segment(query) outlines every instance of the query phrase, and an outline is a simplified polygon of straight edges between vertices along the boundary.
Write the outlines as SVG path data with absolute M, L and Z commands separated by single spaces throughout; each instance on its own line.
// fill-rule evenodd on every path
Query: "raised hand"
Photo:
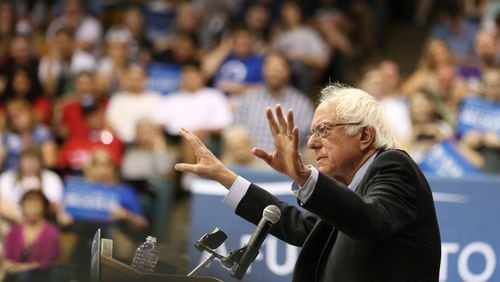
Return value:
M 275 147 L 272 153 L 267 152 L 260 148 L 254 148 L 253 154 L 265 161 L 274 169 L 279 172 L 287 175 L 303 186 L 310 174 L 310 170 L 302 161 L 299 150 L 299 131 L 294 122 L 293 111 L 289 110 L 286 119 L 280 105 L 276 105 L 275 109 L 277 121 L 274 116 L 271 108 L 266 109 L 266 114 L 272 136 L 273 136 Z
M 226 167 L 203 143 L 195 134 L 185 129 L 181 129 L 180 134 L 188 143 L 195 155 L 197 160 L 196 164 L 179 163 L 174 166 L 177 171 L 193 173 L 201 177 L 217 181 L 225 187 L 229 189 L 236 179 L 237 175 Z

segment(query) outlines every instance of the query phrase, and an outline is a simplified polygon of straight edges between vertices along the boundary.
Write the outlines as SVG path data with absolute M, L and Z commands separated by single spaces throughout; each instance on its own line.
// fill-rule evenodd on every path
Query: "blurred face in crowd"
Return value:
M 253 36 L 249 31 L 245 30 L 239 30 L 234 33 L 233 34 L 233 51 L 236 56 L 241 57 L 247 57 L 251 55 L 252 54 L 253 46 L 254 41 Z
M 253 160 L 252 148 L 253 146 L 251 138 L 248 132 L 245 128 L 232 128 L 226 131 L 223 136 L 224 152 L 225 157 L 230 160 L 237 164 L 245 165 L 251 163 Z
M 7 2 L 0 3 L 0 34 L 7 34 L 11 33 L 14 28 L 15 23 L 14 22 L 14 14 L 15 16 L 14 10 L 12 4 Z
M 13 78 L 13 85 L 12 83 L 13 89 L 17 97 L 26 97 L 26 96 L 29 92 L 31 90 L 32 84 L 27 72 L 24 70 L 17 70 L 14 74 L 12 80 Z
M 276 54 L 271 54 L 267 56 L 267 57 L 263 66 L 263 72 L 266 83 L 268 87 L 272 90 L 278 90 L 287 85 L 289 81 L 290 75 L 290 69 L 287 62 L 284 57 Z
M 475 41 L 475 51 L 480 60 L 484 63 L 488 65 L 494 65 L 495 63 L 497 53 L 500 52 L 497 47 L 495 35 L 494 33 L 486 31 L 479 31 L 476 36 Z
M 435 119 L 436 115 L 434 103 L 432 101 L 425 93 L 417 92 L 410 96 L 410 112 L 412 119 L 416 124 L 420 124 L 433 121 Z
M 436 39 L 436 40 L 431 41 L 428 46 L 427 50 L 429 54 L 432 65 L 435 66 L 445 64 L 452 62 L 452 55 L 449 49 L 444 41 Z
M 269 13 L 267 9 L 262 6 L 258 5 L 255 5 L 250 7 L 247 13 L 246 18 L 246 22 L 248 26 L 251 30 L 262 30 L 266 28 L 269 22 Z
M 107 42 L 107 49 L 108 55 L 114 62 L 119 63 L 123 63 L 126 61 L 128 54 L 128 43 L 123 41 L 115 40 Z
M 89 113 L 88 112 L 85 116 L 85 121 L 87 126 L 90 131 L 97 131 L 101 130 L 105 128 L 105 114 L 102 108 L 98 106 L 98 108 Z
M 32 175 L 37 175 L 40 171 L 42 168 L 41 160 L 38 156 L 31 154 L 25 154 L 21 156 L 20 161 L 20 171 L 25 175 L 31 176 Z
M 161 129 L 156 125 L 150 121 L 148 120 L 142 120 L 137 123 L 136 132 L 136 143 L 137 143 L 139 147 L 146 148 L 152 148 L 153 142 L 157 136 L 162 134 Z
M 54 39 L 54 46 L 56 49 L 59 55 L 64 59 L 70 59 L 72 56 L 74 49 L 75 43 L 73 38 L 68 34 L 63 32 L 58 32 L 60 33 L 57 33 Z
M 19 132 L 23 132 L 31 129 L 32 124 L 33 120 L 31 109 L 28 103 L 13 102 L 7 106 L 7 112 L 9 121 L 11 126 L 14 131 Z
M 130 66 L 129 66 L 123 80 L 122 81 L 123 88 L 127 91 L 131 92 L 132 93 L 140 94 L 144 91 L 147 78 L 146 75 L 145 71 L 142 66 L 138 65 L 132 65 Z
M 373 69 L 368 71 L 364 74 L 363 78 L 360 84 L 360 88 L 362 89 L 377 99 L 384 97 L 385 92 L 384 77 L 380 69 L 376 68 L 378 69 Z
M 115 167 L 111 160 L 110 156 L 108 152 L 104 150 L 95 150 L 92 155 L 92 161 L 90 165 L 91 173 L 87 177 L 92 178 L 89 180 L 104 183 L 108 183 L 112 184 L 115 183 L 116 179 L 115 171 Z
M 494 69 L 496 70 L 491 70 L 486 72 L 483 75 L 483 90 L 485 97 L 486 97 L 491 100 L 496 101 L 500 101 L 500 69 Z
M 383 79 L 384 93 L 389 94 L 393 92 L 398 90 L 399 85 L 400 81 L 400 74 L 399 67 L 395 62 L 391 61 L 385 61 L 381 63 L 379 68 Z
M 94 76 L 89 73 L 82 73 L 76 77 L 74 84 L 75 92 L 78 95 L 94 94 Z
M 144 27 L 144 18 L 141 12 L 138 8 L 131 8 L 126 11 L 124 18 L 124 23 L 125 25 L 130 31 L 134 36 L 141 34 Z
M 30 44 L 29 40 L 25 37 L 21 36 L 15 36 L 11 42 L 10 51 L 11 56 L 15 62 L 16 64 L 20 64 L 22 65 L 26 64 L 30 61 L 31 55 L 30 48 Z
M 182 34 L 176 37 L 174 43 L 172 47 L 172 51 L 175 58 L 176 62 L 181 63 L 191 60 L 195 59 L 197 56 L 197 48 L 192 38 L 191 38 L 187 35 Z
M 195 32 L 199 26 L 199 22 L 200 16 L 198 12 L 192 4 L 186 3 L 179 7 L 176 19 L 176 23 L 179 30 L 190 32 Z
M 301 19 L 302 15 L 301 14 L 300 7 L 294 3 L 288 2 L 283 5 L 281 13 L 284 25 L 288 27 L 293 27 L 298 25 L 301 23 Z
M 71 26 L 76 27 L 78 26 L 83 18 L 84 12 L 83 13 L 83 8 L 79 0 L 67 0 L 65 6 L 64 5 L 63 15 L 66 20 Z
M 35 223 L 43 219 L 45 214 L 45 206 L 43 200 L 38 196 L 33 196 L 35 195 L 28 197 L 21 203 L 21 205 L 22 213 L 25 221 L 29 223 Z
M 188 65 L 188 66 L 183 67 L 181 77 L 181 89 L 182 89 L 189 92 L 193 92 L 198 90 L 204 86 L 205 84 L 204 78 L 203 74 L 201 70 L 198 66 L 192 66 Z

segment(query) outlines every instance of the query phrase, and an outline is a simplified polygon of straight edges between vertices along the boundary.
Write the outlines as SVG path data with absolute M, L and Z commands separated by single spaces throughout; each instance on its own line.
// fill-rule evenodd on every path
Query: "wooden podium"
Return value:
M 101 234 L 100 229 L 95 234 L 92 245 L 91 272 L 91 282 L 119 282 L 123 281 L 144 282 L 148 281 L 157 282 L 210 282 L 222 282 L 221 280 L 209 277 L 190 277 L 183 275 L 162 274 L 160 273 L 145 274 L 140 272 L 128 265 L 115 259 L 112 258 L 113 241 L 109 239 L 101 239 Z

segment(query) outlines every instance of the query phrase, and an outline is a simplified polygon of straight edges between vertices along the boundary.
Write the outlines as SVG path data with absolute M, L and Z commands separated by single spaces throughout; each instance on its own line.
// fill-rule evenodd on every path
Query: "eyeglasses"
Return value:
M 315 135 L 319 137 L 320 138 L 324 138 L 328 137 L 331 132 L 332 129 L 337 126 L 354 125 L 359 125 L 362 123 L 360 122 L 354 122 L 352 123 L 335 123 L 337 124 L 331 123 L 322 123 L 315 128 L 309 130 L 309 134 L 308 137 L 310 138 L 314 136 Z

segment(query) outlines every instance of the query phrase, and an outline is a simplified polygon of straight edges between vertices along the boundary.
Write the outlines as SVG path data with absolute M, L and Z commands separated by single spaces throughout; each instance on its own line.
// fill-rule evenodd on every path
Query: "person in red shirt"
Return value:
M 87 128 L 83 111 L 85 104 L 94 103 L 98 103 L 103 107 L 107 106 L 108 99 L 95 90 L 95 77 L 93 73 L 89 72 L 81 72 L 76 76 L 74 84 L 75 93 L 65 100 L 61 102 L 55 111 L 55 124 L 54 128 L 60 138 L 65 139 L 71 138 L 77 136 L 84 137 L 88 135 L 88 128 Z
M 84 118 L 84 125 L 87 129 L 87 134 L 83 135 L 73 135 L 65 141 L 60 152 L 59 165 L 63 170 L 70 174 L 81 174 L 83 170 L 90 162 L 93 150 L 97 148 L 102 148 L 109 152 L 111 159 L 115 165 L 120 165 L 123 152 L 123 143 L 106 125 L 103 106 L 90 100 L 82 104 L 82 114 Z

